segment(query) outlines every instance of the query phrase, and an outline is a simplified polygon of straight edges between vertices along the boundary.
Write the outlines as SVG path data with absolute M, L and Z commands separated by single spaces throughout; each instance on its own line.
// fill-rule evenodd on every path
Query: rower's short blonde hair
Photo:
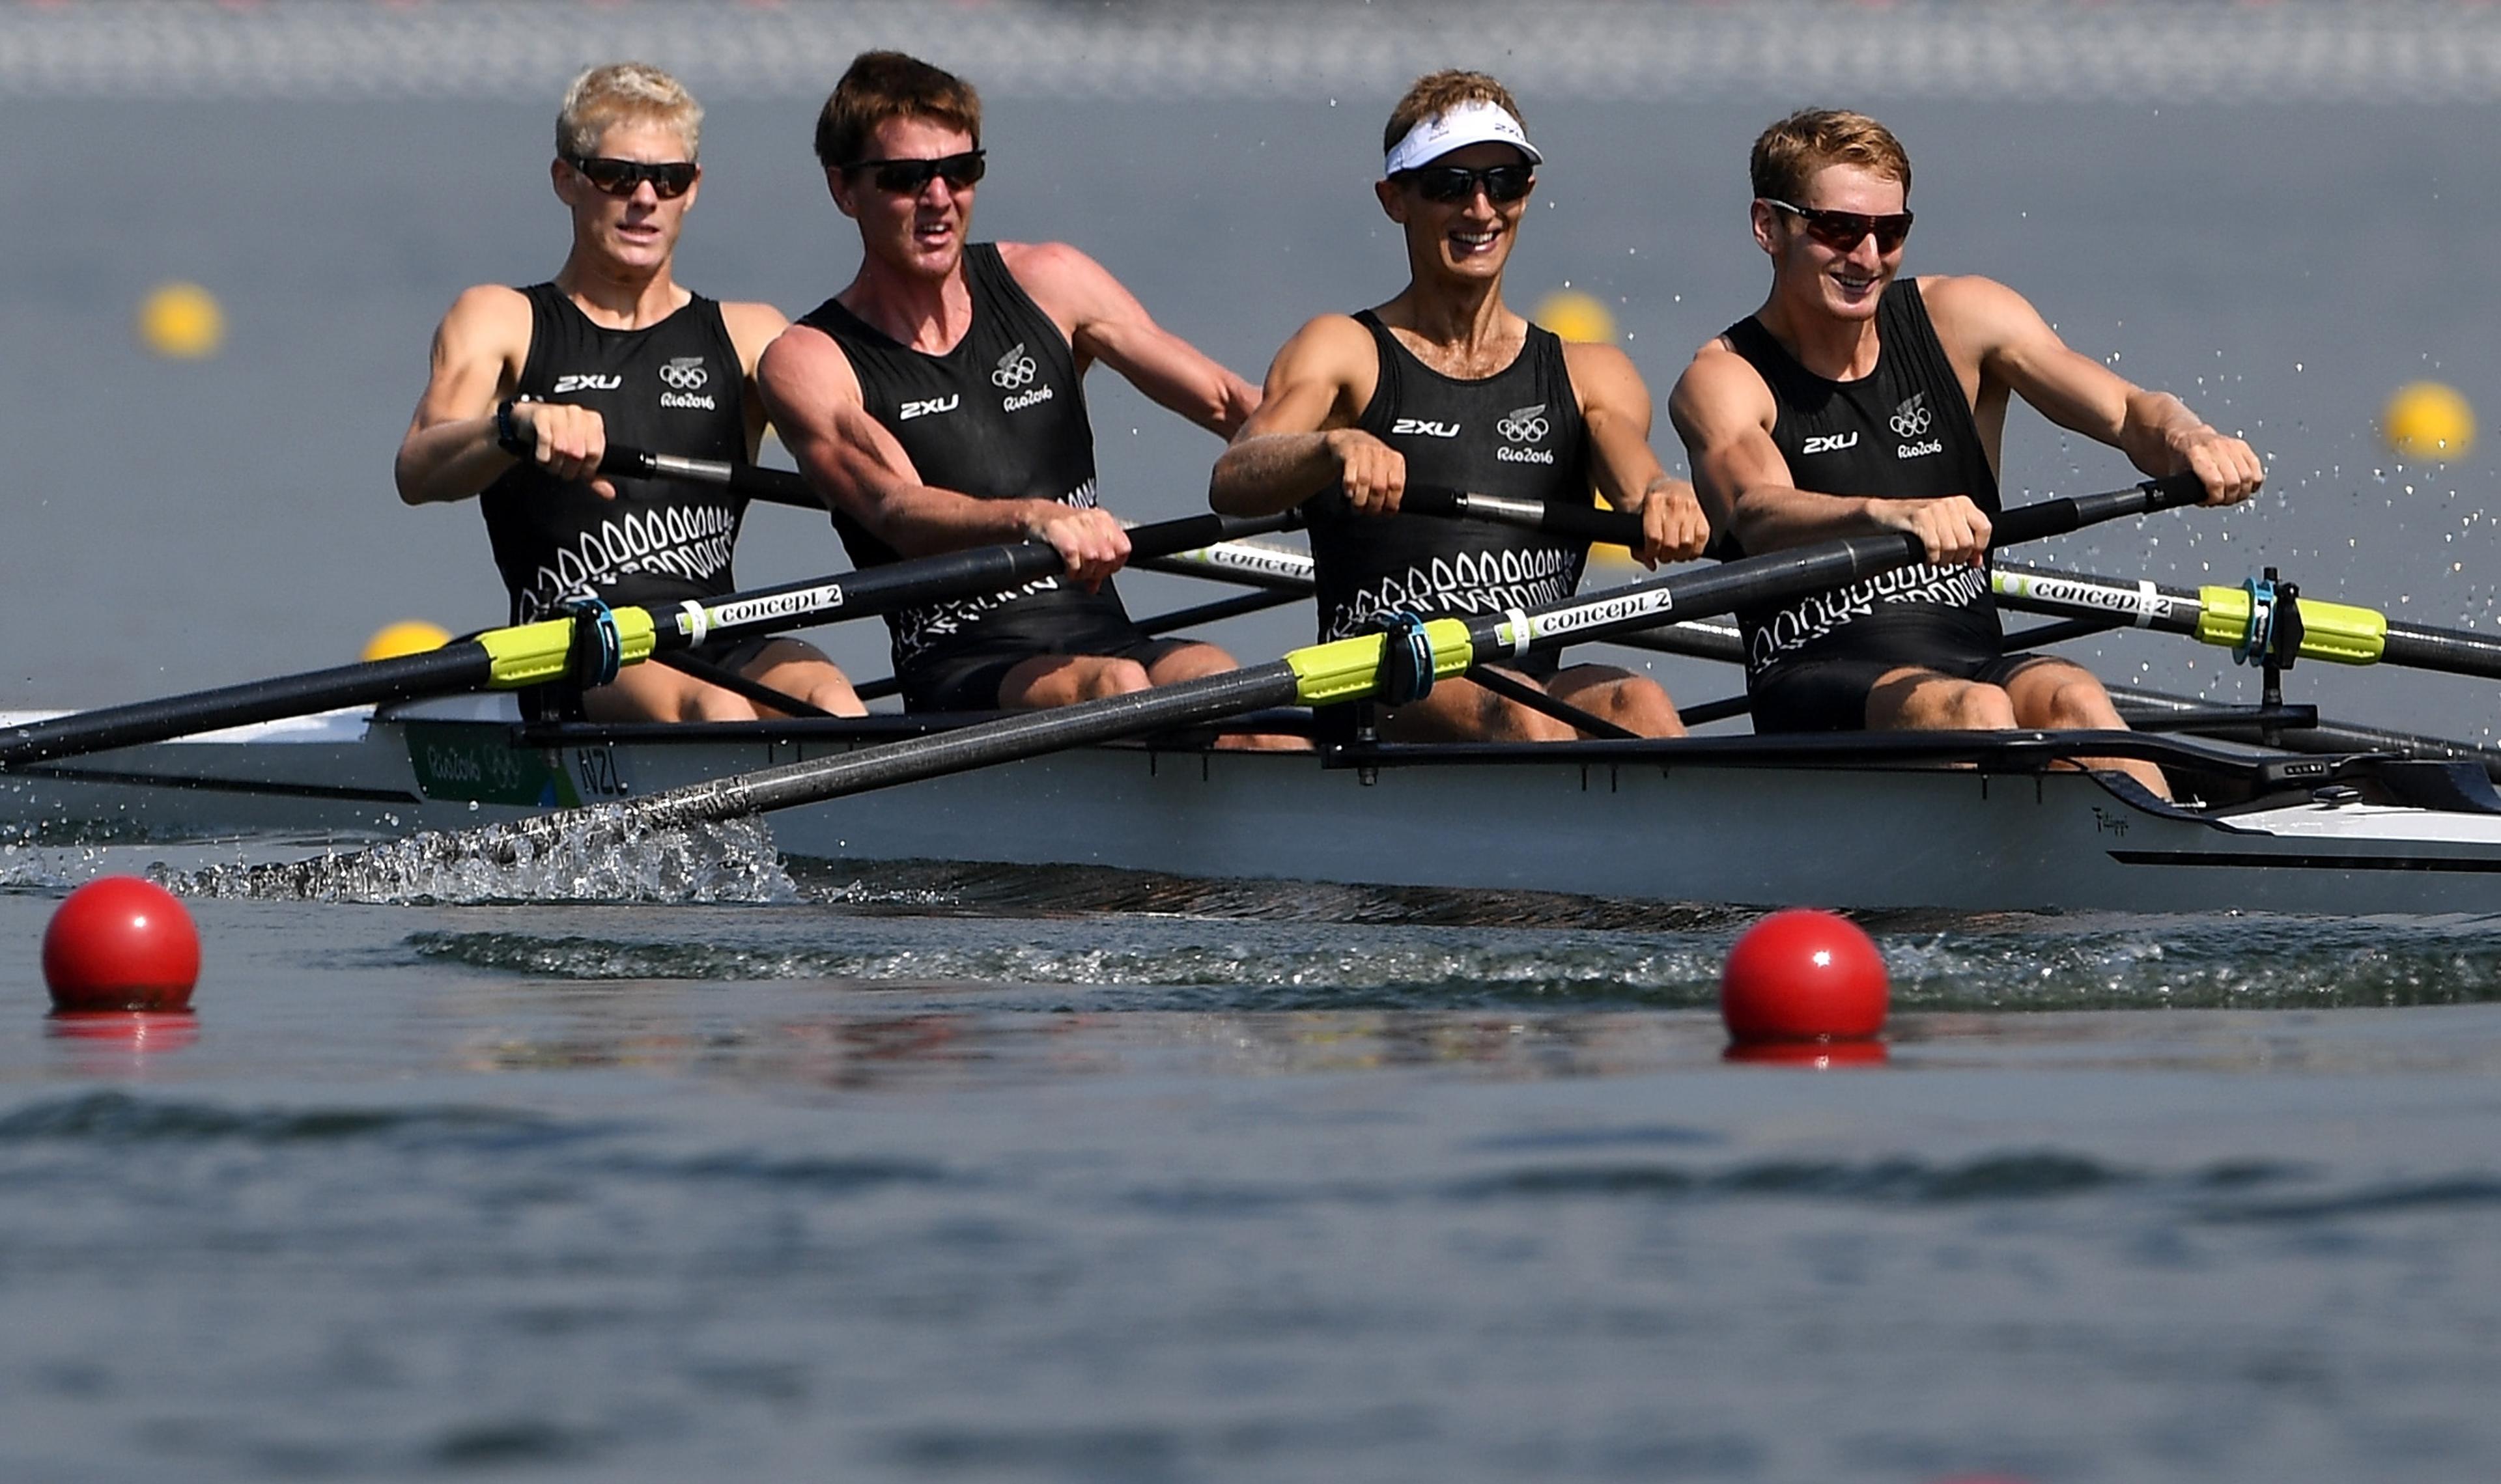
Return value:
M 688 160 L 697 159 L 703 110 L 688 90 L 669 74 L 646 63 L 628 61 L 593 67 L 580 74 L 567 88 L 560 106 L 555 134 L 557 153 L 569 157 L 595 157 L 606 131 L 621 123 L 651 123 L 675 129 L 682 137 Z
M 1383 153 L 1388 154 L 1417 124 L 1465 104 L 1481 102 L 1499 107 L 1524 127 L 1524 118 L 1515 98 L 1499 81 L 1482 72 L 1449 69 L 1421 76 L 1407 89 L 1391 112 L 1384 135 Z
M 1912 181 L 1911 165 L 1903 146 L 1889 130 L 1869 115 L 1845 110 L 1810 109 L 1795 112 L 1765 129 L 1753 145 L 1750 164 L 1753 196 L 1799 204 L 1815 173 L 1833 164 L 1861 167 L 1881 178 L 1899 181 L 1907 200 Z

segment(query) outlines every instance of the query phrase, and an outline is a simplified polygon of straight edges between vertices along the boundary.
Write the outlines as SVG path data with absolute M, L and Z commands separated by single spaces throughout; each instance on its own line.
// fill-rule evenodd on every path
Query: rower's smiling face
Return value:
M 624 197 L 603 191 L 569 161 L 558 159 L 550 172 L 556 193 L 573 212 L 577 238 L 621 266 L 653 270 L 669 262 L 687 212 L 697 196 L 697 184 L 671 198 L 662 197 L 651 181 L 638 181 Z M 628 120 L 604 129 L 594 158 L 661 164 L 692 161 L 693 155 L 677 126 L 650 120 Z
M 1900 269 L 1908 242 L 1895 241 L 1890 251 L 1883 250 L 1876 232 L 1868 232 L 1845 250 L 1820 238 L 1799 215 L 1760 200 L 1753 205 L 1754 235 L 1775 264 L 1775 293 L 1810 303 L 1837 319 L 1872 320 L 1884 291 Z M 1817 170 L 1794 206 L 1820 213 L 1848 213 L 1879 217 L 1898 215 L 1907 210 L 1904 183 L 1857 165 L 1832 164 Z
M 1448 275 L 1465 279 L 1495 279 L 1503 272 L 1535 183 L 1531 174 L 1526 191 L 1507 203 L 1491 199 L 1494 192 L 1483 178 L 1467 182 L 1464 197 L 1439 200 L 1425 188 L 1428 176 L 1451 169 L 1479 172 L 1497 167 L 1531 169 L 1523 153 L 1509 144 L 1490 142 L 1472 145 L 1437 157 L 1422 169 L 1380 181 L 1375 188 L 1386 214 L 1405 228 L 1412 267 L 1420 275 L 1429 264 Z
M 877 183 L 878 171 L 827 169 L 828 186 L 839 209 L 859 224 L 865 250 L 887 264 L 918 277 L 943 278 L 956 269 L 968 230 L 976 185 L 951 183 L 944 175 L 933 175 L 914 190 L 887 190 Z M 974 139 L 960 129 L 926 118 L 906 115 L 886 118 L 872 131 L 865 158 L 884 161 L 931 160 L 962 155 L 977 148 Z

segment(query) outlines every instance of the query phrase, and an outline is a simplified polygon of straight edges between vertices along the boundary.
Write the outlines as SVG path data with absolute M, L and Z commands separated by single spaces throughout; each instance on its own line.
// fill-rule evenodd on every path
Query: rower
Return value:
M 727 595 L 745 499 L 720 488 L 598 475 L 610 441 L 689 457 L 751 466 L 765 423 L 752 381 L 757 359 L 787 320 L 768 304 L 714 301 L 680 287 L 672 277 L 673 250 L 699 185 L 700 106 L 663 71 L 633 62 L 591 68 L 573 80 L 559 110 L 551 183 L 572 215 L 573 247 L 554 280 L 524 288 L 480 284 L 460 294 L 434 334 L 429 380 L 395 461 L 397 488 L 408 505 L 479 498 L 516 623 L 531 622 L 585 604 L 667 607 Z M 581 712 L 593 720 L 753 720 L 758 709 L 743 696 L 662 664 L 634 665 L 578 696 Z M 831 713 L 865 711 L 842 673 L 813 646 L 787 638 L 718 641 L 687 650 L 694 658 Z
M 1504 303 L 1501 280 L 1544 157 L 1527 140 L 1516 101 L 1500 82 L 1481 73 L 1444 70 L 1419 79 L 1393 108 L 1384 135 L 1384 178 L 1374 188 L 1384 212 L 1403 228 L 1411 280 L 1392 300 L 1355 314 L 1324 314 L 1301 328 L 1274 358 L 1259 408 L 1214 469 L 1209 500 L 1219 512 L 1260 515 L 1304 505 L 1309 520 L 1322 641 L 1347 638 L 1392 616 L 1495 613 L 1570 597 L 1585 566 L 1587 544 L 1479 520 L 1392 519 L 1411 482 L 1587 509 L 1593 490 L 1643 520 L 1638 557 L 1648 565 L 1698 556 L 1709 531 L 1691 487 L 1666 474 L 1649 445 L 1652 402 L 1630 359 L 1611 346 L 1564 343 Z M 1511 685 L 1645 737 L 1677 735 L 1684 730 L 1667 694 L 1651 680 L 1602 664 L 1561 667 L 1550 650 L 1500 667 Z M 1382 734 L 1396 740 L 1559 740 L 1579 735 L 1574 724 L 1469 680 L 1452 679 L 1387 712 Z
M 2050 656 L 2005 652 L 1987 570 L 1990 518 L 1999 512 L 2000 445 L 2010 395 L 2019 396 L 2058 425 L 2121 449 L 2147 475 L 2194 474 L 2210 506 L 2242 502 L 2263 482 L 2263 467 L 2249 444 L 2211 428 L 2174 396 L 2138 387 L 2067 346 L 2021 295 L 1983 277 L 1897 278 L 1911 226 L 1909 159 L 1896 137 L 1863 114 L 1810 109 L 1772 124 L 1751 148 L 1751 234 L 1773 264 L 1772 287 L 1762 307 L 1699 350 L 1673 392 L 1669 411 L 1689 453 L 1699 491 L 1730 557 L 1888 529 L 1914 534 L 1926 545 L 1925 564 L 1740 614 L 1756 732 L 1894 729 L 2123 728 L 2103 685 L 2082 667 Z M 2139 760 L 2094 759 L 2089 766 L 2121 771 L 2167 799 L 2160 770 Z
M 1052 707 L 1136 691 L 1236 668 L 1232 657 L 1211 644 L 1150 638 L 1132 622 L 1110 579 L 1130 552 L 1122 525 L 1098 504 L 1094 444 L 1082 384 L 1086 369 L 1101 360 L 1151 399 L 1221 437 L 1235 431 L 1258 398 L 1249 383 L 1157 324 L 1110 272 L 1069 245 L 967 242 L 976 185 L 985 175 L 980 97 L 968 82 L 900 52 L 872 50 L 857 55 L 820 111 L 814 145 L 835 206 L 857 224 L 863 254 L 853 280 L 779 339 L 763 358 L 758 380 L 776 422 L 860 567 L 1028 538 L 1050 543 L 1067 571 L 1004 593 L 937 603 L 887 615 L 896 674 L 908 710 L 959 711 Z M 1295 739 L 1233 739 L 1228 744 L 1301 745 Z

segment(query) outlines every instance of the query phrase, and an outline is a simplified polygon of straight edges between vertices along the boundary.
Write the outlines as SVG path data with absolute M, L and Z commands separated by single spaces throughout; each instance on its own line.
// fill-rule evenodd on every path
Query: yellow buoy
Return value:
M 2404 458 L 2446 462 L 2464 457 L 2472 448 L 2476 429 L 2473 410 L 2463 395 L 2454 388 L 2439 382 L 2423 381 L 2401 386 L 2390 398 L 2384 413 L 2382 434 L 2391 450 Z
M 136 326 L 142 345 L 156 354 L 170 358 L 200 359 L 215 355 L 221 345 L 224 328 L 222 311 L 214 295 L 196 283 L 171 282 L 156 287 L 140 304 Z
M 448 643 L 451 637 L 448 631 L 433 623 L 421 620 L 402 620 L 386 625 L 375 633 L 363 648 L 361 659 L 370 662 L 432 650 Z
M 1611 312 L 1593 296 L 1576 290 L 1562 289 L 1550 294 L 1537 307 L 1531 318 L 1566 341 L 1606 344 L 1615 340 L 1615 324 Z

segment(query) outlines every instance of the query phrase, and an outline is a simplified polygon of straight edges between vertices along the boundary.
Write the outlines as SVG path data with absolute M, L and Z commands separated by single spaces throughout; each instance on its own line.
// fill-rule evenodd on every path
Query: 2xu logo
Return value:
M 1025 343 L 1017 343 L 996 362 L 991 377 L 994 385 L 1005 390 L 1013 390 L 1030 384 L 1039 371 L 1036 361 L 1026 353 Z
M 563 374 L 558 377 L 550 395 L 557 396 L 587 390 L 615 390 L 622 385 L 622 376 L 615 374 Z
M 1461 425 L 1457 421 L 1445 422 L 1410 417 L 1397 417 L 1390 431 L 1392 436 L 1420 436 L 1444 439 L 1455 438 L 1459 434 Z
M 1801 449 L 1801 456 L 1809 456 L 1828 452 L 1844 450 L 1855 446 L 1860 439 L 1858 433 L 1854 430 L 1844 434 L 1811 436 L 1805 440 Z
M 914 401 L 907 400 L 900 405 L 897 420 L 911 420 L 926 415 L 941 414 L 954 411 L 961 405 L 961 394 L 957 393 L 944 397 Z

